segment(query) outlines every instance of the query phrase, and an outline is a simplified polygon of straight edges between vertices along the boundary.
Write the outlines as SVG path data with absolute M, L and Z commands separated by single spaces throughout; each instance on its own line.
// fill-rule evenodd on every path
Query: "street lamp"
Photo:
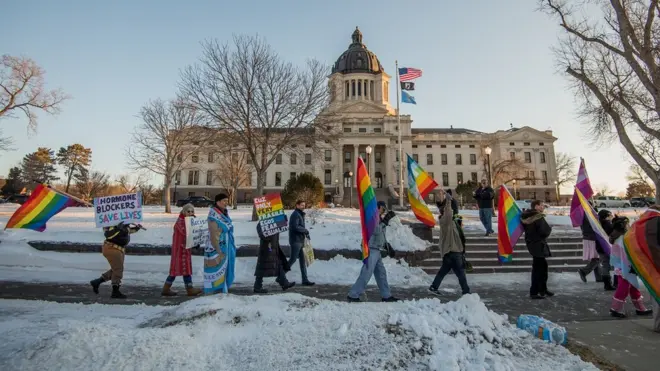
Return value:
M 514 179 L 512 180 L 514 192 L 514 197 L 517 201 L 518 198 L 516 186 L 517 181 L 515 180 L 517 179 Z
M 339 186 L 338 184 L 339 180 L 337 179 L 335 179 L 335 195 L 338 195 L 339 193 Z
M 554 183 L 555 184 L 556 196 L 557 205 L 559 205 L 560 200 L 559 187 L 558 181 L 555 180 Z
M 373 149 L 369 144 L 366 148 L 367 162 L 367 172 L 370 177 L 370 156 Z
M 492 152 L 492 149 L 488 146 L 486 146 L 484 150 L 487 160 L 487 173 L 489 184 L 491 187 L 493 186 L 492 182 L 491 173 L 491 165 L 490 156 Z
M 349 204 L 350 202 L 350 206 L 352 209 L 353 190 L 353 181 L 352 183 L 353 172 L 351 171 L 349 171 L 348 176 L 349 174 L 350 184 L 350 199 Z

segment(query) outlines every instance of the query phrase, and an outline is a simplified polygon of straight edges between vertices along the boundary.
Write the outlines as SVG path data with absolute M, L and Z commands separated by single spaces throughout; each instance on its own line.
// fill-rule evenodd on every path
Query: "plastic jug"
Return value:
M 567 333 L 565 328 L 551 322 L 541 317 L 523 314 L 518 317 L 517 322 L 517 327 L 530 333 L 534 336 L 549 343 L 565 345 L 567 341 Z

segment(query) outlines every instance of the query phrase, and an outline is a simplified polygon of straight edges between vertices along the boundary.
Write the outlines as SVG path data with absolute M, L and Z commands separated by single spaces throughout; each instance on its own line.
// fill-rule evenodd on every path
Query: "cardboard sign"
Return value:
M 204 247 L 209 237 L 208 226 L 208 218 L 189 217 L 185 217 L 186 237 L 186 243 L 185 248 L 189 249 L 196 246 L 200 246 Z
M 288 230 L 288 225 L 287 220 L 279 193 L 271 193 L 259 198 L 255 198 L 254 202 L 257 214 L 264 236 L 268 237 Z
M 134 193 L 94 198 L 93 204 L 95 211 L 95 219 L 96 227 L 108 227 L 117 225 L 122 222 L 126 224 L 133 223 L 141 223 L 143 219 L 142 204 L 142 197 L 141 192 Z

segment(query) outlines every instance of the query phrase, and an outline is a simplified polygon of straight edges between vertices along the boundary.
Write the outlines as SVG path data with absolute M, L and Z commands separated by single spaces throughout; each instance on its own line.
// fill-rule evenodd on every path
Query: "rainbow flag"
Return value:
M 629 229 L 623 237 L 624 248 L 629 261 L 638 276 L 644 284 L 653 298 L 660 304 L 660 212 L 649 208 Z
M 379 218 L 375 193 L 371 185 L 370 179 L 365 165 L 362 158 L 358 158 L 356 175 L 358 199 L 360 210 L 360 217 L 362 233 L 362 248 L 363 262 L 366 264 L 369 253 L 369 249 L 368 242 L 379 222 Z
M 499 190 L 498 205 L 498 258 L 501 263 L 512 262 L 513 249 L 522 234 L 523 230 L 521 219 L 522 212 L 505 185 L 501 185 Z
M 413 212 L 419 221 L 430 227 L 435 226 L 436 221 L 424 200 L 424 199 L 438 184 L 413 160 L 411 156 L 407 154 L 408 160 L 408 200 L 411 206 Z
M 575 188 L 580 191 L 585 198 L 591 198 L 594 193 L 590 183 L 590 182 L 583 157 L 581 159 Z M 573 227 L 578 227 L 582 225 L 584 214 L 583 209 L 580 205 L 579 199 L 575 191 L 571 202 L 570 215 Z
M 588 202 L 585 197 L 580 190 L 576 186 L 575 190 L 575 194 L 583 210 L 583 215 L 586 217 L 595 233 L 598 245 L 602 248 L 606 255 L 610 255 L 612 249 L 611 245 L 609 241 L 609 237 L 602 227 L 599 220 L 598 216 L 595 211 Z
M 6 224 L 5 229 L 10 228 L 24 228 L 42 232 L 46 229 L 46 224 L 50 218 L 57 214 L 67 207 L 77 203 L 73 199 L 54 190 L 43 184 L 39 184 L 34 190 L 25 203 L 18 208 Z

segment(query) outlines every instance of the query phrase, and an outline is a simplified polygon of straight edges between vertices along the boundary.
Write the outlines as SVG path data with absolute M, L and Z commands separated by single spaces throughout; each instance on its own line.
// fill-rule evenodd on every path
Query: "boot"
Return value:
M 90 285 L 92 286 L 93 291 L 95 294 L 99 294 L 99 285 L 105 281 L 103 278 L 104 277 L 101 277 L 94 280 L 90 281 Z
M 119 291 L 120 285 L 113 285 L 112 287 L 112 291 L 111 298 L 120 299 L 124 299 L 128 297 Z
M 165 283 L 162 290 L 161 296 L 171 297 L 172 296 L 176 296 L 177 294 L 176 292 L 172 291 L 171 290 L 172 283 Z
M 287 282 L 283 284 L 281 284 L 281 287 L 284 292 L 285 291 L 295 286 L 296 283 L 294 282 Z
M 397 302 L 401 300 L 395 297 L 391 296 L 387 298 L 382 298 L 382 302 Z
M 637 299 L 633 299 L 632 302 L 636 310 L 636 314 L 640 316 L 652 315 L 653 312 L 652 309 L 647 309 L 643 303 L 643 298 L 641 297 Z
M 624 312 L 624 309 L 625 301 L 621 301 L 613 297 L 610 312 L 611 316 L 617 318 L 626 318 L 626 316 Z
M 618 286 L 619 276 L 617 275 L 616 274 L 613 278 L 613 287 L 616 289 Z
M 604 290 L 607 291 L 612 291 L 616 290 L 612 285 L 611 279 L 610 276 L 602 276 L 603 281 L 604 285 Z
M 190 286 L 186 286 L 186 290 L 187 296 L 197 296 L 201 294 L 202 292 L 202 290 L 197 288 L 192 287 L 194 286 L 188 285 Z
M 577 271 L 579 274 L 581 280 L 585 283 L 587 282 L 586 274 L 584 273 L 582 269 L 578 269 L 578 271 Z

